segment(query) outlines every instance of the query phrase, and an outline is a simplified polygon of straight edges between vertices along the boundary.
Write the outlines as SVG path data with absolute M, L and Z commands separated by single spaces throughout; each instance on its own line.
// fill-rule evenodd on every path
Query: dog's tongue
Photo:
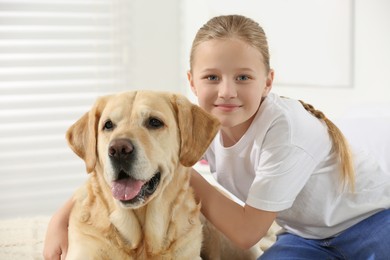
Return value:
M 112 190 L 113 197 L 118 200 L 130 200 L 134 198 L 140 191 L 145 182 L 143 181 L 136 180 L 129 178 L 125 179 L 122 179 L 117 181 L 113 181 L 111 190 Z

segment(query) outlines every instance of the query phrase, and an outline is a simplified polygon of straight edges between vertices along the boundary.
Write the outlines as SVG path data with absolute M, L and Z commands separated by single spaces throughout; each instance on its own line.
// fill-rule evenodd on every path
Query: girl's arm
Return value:
M 52 260 L 65 259 L 66 257 L 68 246 L 68 226 L 70 213 L 72 209 L 74 203 L 73 199 L 69 199 L 64 206 L 59 209 L 53 216 L 50 221 L 47 229 L 46 236 L 44 244 L 43 255 L 45 260 Z
M 194 189 L 197 200 L 201 202 L 201 211 L 209 221 L 213 224 L 233 242 L 242 248 L 247 249 L 256 244 L 260 239 L 266 235 L 268 230 L 272 224 L 276 217 L 276 213 L 260 210 L 247 205 L 243 207 L 232 200 L 226 197 L 210 184 L 198 173 L 194 170 L 192 170 L 191 181 L 191 185 Z

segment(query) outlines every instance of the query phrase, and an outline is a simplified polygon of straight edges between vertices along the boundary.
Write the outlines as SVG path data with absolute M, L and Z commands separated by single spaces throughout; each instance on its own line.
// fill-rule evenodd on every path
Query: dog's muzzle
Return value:
M 154 193 L 160 182 L 161 174 L 158 170 L 150 180 L 140 180 L 133 177 L 131 173 L 131 165 L 135 160 L 135 150 L 130 140 L 124 139 L 118 139 L 112 141 L 109 146 L 108 153 L 110 159 L 115 172 L 117 173 L 111 188 L 113 197 L 122 202 L 125 206 L 130 206 L 142 203 L 151 195 Z

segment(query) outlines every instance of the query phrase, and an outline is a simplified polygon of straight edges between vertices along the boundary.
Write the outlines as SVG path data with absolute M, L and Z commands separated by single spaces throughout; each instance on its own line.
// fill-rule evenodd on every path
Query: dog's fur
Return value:
M 190 103 L 184 96 L 164 92 L 142 91 L 132 91 L 104 97 L 97 100 L 93 108 L 74 124 L 67 132 L 67 140 L 73 151 L 85 161 L 87 172 L 91 174 L 89 180 L 74 195 L 74 203 L 69 222 L 69 247 L 67 259 L 200 259 L 203 241 L 203 247 L 202 257 L 212 259 L 229 259 L 229 256 L 239 259 L 255 259 L 257 255 L 253 256 L 251 251 L 241 251 L 234 247 L 210 224 L 205 224 L 207 231 L 203 240 L 200 207 L 195 201 L 192 189 L 189 185 L 190 167 L 196 163 L 206 150 L 217 132 L 219 125 L 217 120 L 197 106 Z M 137 187 L 135 191 L 131 191 L 132 187 Z M 238 258 L 236 253 L 241 254 Z

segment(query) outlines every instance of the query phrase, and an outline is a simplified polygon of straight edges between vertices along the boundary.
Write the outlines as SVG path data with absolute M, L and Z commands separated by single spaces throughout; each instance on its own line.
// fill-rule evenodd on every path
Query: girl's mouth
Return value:
M 214 106 L 222 111 L 227 112 L 231 112 L 236 110 L 240 108 L 242 106 L 237 105 L 227 104 L 218 104 Z

